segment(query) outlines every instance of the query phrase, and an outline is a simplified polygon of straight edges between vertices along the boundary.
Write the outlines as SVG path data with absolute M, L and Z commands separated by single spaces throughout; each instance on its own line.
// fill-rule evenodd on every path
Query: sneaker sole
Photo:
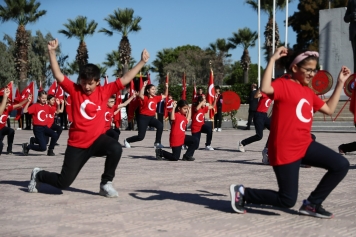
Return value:
M 334 216 L 335 215 L 327 216 L 316 213 L 305 210 L 299 210 L 299 214 L 302 215 L 310 216 L 324 219 L 332 219 Z
M 101 190 L 99 191 L 99 195 L 109 198 L 117 198 L 118 196 L 118 194 L 112 195 L 107 194 L 105 191 Z
M 40 183 L 39 182 L 35 182 L 37 181 L 33 178 L 34 174 L 34 169 L 31 173 L 31 178 L 30 182 L 28 186 L 28 189 L 29 193 L 38 193 L 38 190 L 40 186 Z M 40 171 L 42 170 L 38 170 L 36 174 Z
M 239 210 L 236 208 L 235 201 L 235 186 L 238 186 L 235 184 L 231 184 L 229 189 L 230 193 L 231 202 L 231 206 L 235 212 L 236 212 L 240 214 L 245 214 L 246 212 L 246 210 Z

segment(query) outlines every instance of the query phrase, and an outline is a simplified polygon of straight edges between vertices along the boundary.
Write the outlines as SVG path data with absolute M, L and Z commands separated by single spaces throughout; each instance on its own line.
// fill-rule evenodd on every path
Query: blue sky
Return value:
M 236 32 L 240 28 L 249 27 L 252 31 L 257 31 L 257 13 L 243 0 L 221 0 L 217 1 L 187 0 L 173 1 L 153 0 L 149 1 L 137 0 L 126 1 L 120 0 L 95 0 L 91 1 L 85 0 L 64 0 L 60 1 L 48 0 L 42 0 L 40 9 L 47 10 L 47 14 L 39 19 L 36 23 L 27 25 L 25 29 L 32 30 L 33 34 L 38 30 L 45 34 L 49 32 L 60 41 L 63 53 L 69 55 L 70 62 L 74 59 L 80 41 L 74 38 L 68 39 L 63 35 L 57 32 L 61 29 L 65 29 L 63 24 L 80 15 L 85 16 L 90 20 L 95 20 L 98 24 L 98 30 L 102 28 L 109 28 L 104 18 L 113 13 L 116 8 L 134 8 L 134 15 L 143 17 L 140 23 L 142 30 L 136 33 L 132 33 L 128 36 L 132 47 L 132 56 L 137 62 L 140 58 L 140 53 L 145 47 L 149 52 L 151 57 L 149 63 L 155 59 L 157 52 L 165 48 L 172 48 L 189 44 L 205 48 L 218 39 L 232 37 L 232 32 Z M 106 54 L 117 49 L 122 35 L 116 34 L 110 37 L 102 33 L 97 33 L 86 38 L 89 55 L 89 63 L 102 63 L 105 59 Z M 0 34 L 2 38 L 5 33 L 15 37 L 17 25 L 12 22 L 0 23 Z M 285 42 L 285 11 L 277 13 L 276 18 L 280 33 L 281 41 Z M 267 20 L 267 14 L 261 13 L 261 45 L 264 41 L 263 33 Z M 253 64 L 258 62 L 257 41 L 256 47 L 249 49 Z M 296 35 L 290 26 L 288 32 L 288 41 L 291 45 L 295 44 Z M 239 60 L 242 54 L 242 49 L 238 48 L 231 51 L 233 61 Z M 289 5 L 289 16 L 297 10 L 298 0 L 294 0 Z M 113 81 L 113 69 L 108 69 L 109 81 Z M 263 68 L 266 64 L 262 58 L 261 63 Z M 2 6 L 4 1 L 0 0 Z

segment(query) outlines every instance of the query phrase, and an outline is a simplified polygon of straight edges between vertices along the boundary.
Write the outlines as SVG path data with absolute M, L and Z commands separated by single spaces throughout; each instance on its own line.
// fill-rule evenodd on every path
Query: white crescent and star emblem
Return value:
M 149 110 L 153 111 L 155 110 L 151 108 L 151 103 L 155 103 L 151 101 L 152 102 L 149 102 L 148 106 Z
M 307 100 L 303 98 L 303 99 L 300 100 L 296 108 L 296 114 L 299 120 L 304 123 L 308 123 L 312 120 L 311 119 L 310 117 L 309 119 L 305 118 L 302 114 L 302 108 L 305 103 L 307 103 L 309 106 L 310 104 Z M 312 117 L 313 112 L 313 108 L 311 111 L 311 117 Z
M 42 122 L 43 122 L 45 121 L 46 120 L 41 118 L 41 113 L 46 111 L 42 110 L 40 110 L 37 115 L 38 120 Z M 45 119 L 47 116 L 46 114 Z
M 265 103 L 265 106 L 268 108 L 270 105 L 271 99 L 267 99 Z
M 109 114 L 110 115 L 112 114 L 110 112 L 106 112 L 105 115 L 105 121 L 107 121 L 107 122 L 111 120 L 107 119 L 107 115 Z
M 209 87 L 209 95 L 210 97 L 214 97 L 214 94 L 213 96 L 212 91 L 214 87 L 214 86 L 212 83 Z
M 85 109 L 88 104 L 92 104 L 95 105 L 94 103 L 89 100 L 85 100 L 85 101 L 81 103 L 80 110 L 81 115 L 86 119 L 88 120 L 92 120 L 97 116 L 95 115 L 92 117 L 89 116 L 85 111 Z
M 180 127 L 181 131 L 185 132 L 185 128 L 183 128 L 184 122 L 183 120 L 180 124 Z
M 49 116 L 52 120 L 54 117 L 50 114 L 49 115 Z
M 60 86 L 59 88 L 61 91 L 61 95 L 60 93 L 59 97 L 62 97 L 64 93 L 62 92 L 64 92 L 62 88 Z
M 203 113 L 199 113 L 196 115 L 196 119 L 199 123 L 203 122 L 203 120 L 199 120 L 199 116 L 202 115 L 203 115 Z
M 8 117 L 5 115 L 1 115 L 0 119 L 0 123 L 3 124 L 5 124 L 6 120 L 5 121 L 4 123 L 3 121 L 3 117 Z

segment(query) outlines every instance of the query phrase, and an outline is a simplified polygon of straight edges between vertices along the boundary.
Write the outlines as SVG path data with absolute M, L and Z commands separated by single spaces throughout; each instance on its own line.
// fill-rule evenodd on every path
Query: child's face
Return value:
M 115 99 L 111 98 L 108 100 L 107 106 L 110 108 L 112 108 L 113 107 L 115 103 Z
M 316 74 L 315 72 L 317 65 L 317 61 L 315 60 L 308 60 L 301 66 L 296 66 L 298 65 L 293 66 L 293 79 L 295 79 L 299 81 L 302 85 L 309 85 L 310 82 L 315 75 Z
M 220 89 L 216 89 L 216 93 L 219 94 L 220 94 Z
M 203 94 L 203 90 L 201 89 L 199 89 L 198 92 L 198 94 L 201 94 L 199 95 Z
M 178 108 L 179 112 L 184 115 L 186 115 L 188 111 L 189 108 L 187 104 L 186 106 L 185 106 Z
M 47 95 L 46 94 L 42 94 L 40 98 L 39 97 L 39 102 L 42 104 L 46 104 L 47 102 Z
M 156 94 L 156 88 L 153 86 L 148 90 L 148 94 L 152 96 L 155 96 Z
M 100 82 L 93 80 L 95 79 L 89 80 L 80 79 L 80 84 L 82 88 L 82 89 L 86 95 L 88 95 L 92 94 L 95 90 L 97 86 L 99 83 Z
M 172 100 L 172 96 L 167 97 L 170 99 L 168 100 Z
M 49 102 L 50 105 L 54 105 L 55 103 L 55 98 L 54 97 L 50 99 Z

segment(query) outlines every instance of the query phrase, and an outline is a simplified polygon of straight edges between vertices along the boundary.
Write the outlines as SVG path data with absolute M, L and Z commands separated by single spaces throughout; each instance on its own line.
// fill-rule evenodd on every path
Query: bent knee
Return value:
M 293 208 L 291 207 L 295 206 L 296 202 L 297 202 L 297 198 L 283 197 L 281 197 L 280 200 L 281 207 L 286 208 Z

